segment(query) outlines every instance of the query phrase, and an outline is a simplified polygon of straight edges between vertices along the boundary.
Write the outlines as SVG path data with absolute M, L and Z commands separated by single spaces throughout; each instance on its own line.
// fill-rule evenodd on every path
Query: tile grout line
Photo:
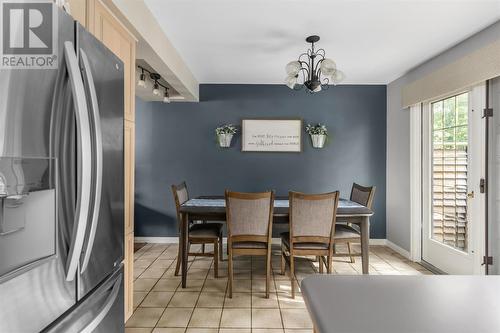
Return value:
M 161 278 L 159 278 L 147 293 L 145 297 L 144 298 L 133 311 L 133 315 L 141 306 L 141 305 L 148 296 L 153 290 L 154 288 Z M 162 312 L 155 324 L 152 330 L 154 330 L 155 329 L 159 321 L 163 315 L 167 307 L 165 307 Z M 160 253 L 156 259 L 154 259 L 150 266 L 168 249 L 171 245 L 168 245 L 165 249 L 165 250 Z M 173 263 L 172 262 L 166 270 L 165 268 L 165 272 L 171 267 Z M 167 304 L 168 307 L 169 302 L 170 304 L 171 298 Z M 147 250 L 151 249 L 151 247 Z M 139 256 L 138 260 L 140 258 Z M 149 328 L 151 327 L 146 327 Z
M 157 325 L 165 313 L 173 298 L 177 292 L 178 289 L 181 284 L 179 281 L 179 286 L 178 284 L 171 298 L 163 310 L 161 314 L 155 324 L 152 331 L 158 327 Z M 161 279 L 160 277 L 151 290 L 152 291 L 156 285 Z M 185 331 L 187 330 L 187 326 L 184 330 Z M 188 268 L 192 265 L 192 263 L 190 264 Z M 173 265 L 173 262 L 169 267 Z M 176 260 L 180 259 L 178 258 L 178 256 Z M 164 271 L 166 272 L 168 269 Z M 175 277 L 175 273 L 174 271 L 174 275 Z M 168 248 L 164 251 L 165 252 Z M 162 276 L 163 278 L 163 275 Z
M 253 311 L 253 305 L 252 301 L 253 297 L 253 290 L 254 278 L 253 269 L 254 261 L 253 256 L 250 256 L 250 332 L 252 333 L 253 331 L 253 317 L 252 319 Z
M 195 311 L 200 297 L 201 297 L 201 293 L 203 290 L 207 280 L 207 277 L 210 271 L 211 264 L 208 269 L 208 270 L 207 274 L 206 274 L 202 285 L 195 303 L 189 319 L 188 322 L 184 331 L 187 331 L 189 327 L 189 325 L 192 319 L 193 315 Z M 198 256 L 195 256 L 192 264 L 191 265 L 194 263 L 197 257 Z M 181 287 L 182 289 L 182 286 Z
M 135 312 L 135 310 L 139 308 L 144 301 L 149 295 L 153 290 L 156 285 L 161 279 L 161 277 L 160 277 L 151 288 L 147 293 L 140 303 L 138 304 L 136 308 L 133 312 Z M 169 245 L 150 265 L 150 266 L 147 267 L 149 268 L 167 249 L 171 246 Z M 172 262 L 166 270 L 165 268 L 165 272 L 171 267 L 173 263 Z M 138 276 L 137 280 L 139 278 Z M 163 274 L 162 275 L 163 277 Z M 135 283 L 135 280 L 134 281 Z

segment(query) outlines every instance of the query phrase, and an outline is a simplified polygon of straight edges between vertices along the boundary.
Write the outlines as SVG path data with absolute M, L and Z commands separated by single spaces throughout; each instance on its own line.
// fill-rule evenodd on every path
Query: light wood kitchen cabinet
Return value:
M 133 314 L 133 275 L 134 253 L 134 180 L 135 132 L 135 123 L 125 120 L 124 123 L 124 161 L 125 159 L 124 169 L 125 183 L 124 181 L 125 191 L 124 204 L 125 226 L 125 252 L 124 256 L 125 274 L 125 319 L 127 319 Z
M 125 210 L 125 234 L 134 233 L 134 177 L 135 135 L 135 124 L 126 120 L 125 119 L 124 140 L 124 147 L 125 145 L 124 154 L 125 164 L 124 168 L 125 182 L 125 196 L 124 200 Z
M 86 27 L 87 25 L 87 1 L 83 0 L 66 0 L 67 6 L 69 9 L 71 16 L 76 20 L 83 26 Z
M 134 261 L 134 232 L 125 235 L 125 248 L 124 271 L 124 279 L 125 283 L 124 294 L 125 308 L 124 312 L 125 318 L 125 322 L 132 315 L 133 311 L 133 291 L 134 269 L 133 265 Z
M 125 237 L 124 242 L 125 246 L 124 261 L 125 279 L 124 283 L 125 295 L 125 321 L 131 316 L 133 311 L 133 273 L 134 251 L 134 175 L 135 153 L 134 149 L 135 137 L 135 65 L 136 39 L 110 10 L 99 0 L 68 0 L 71 15 L 122 60 L 124 64 L 124 175 L 124 215 L 125 219 L 124 223 Z

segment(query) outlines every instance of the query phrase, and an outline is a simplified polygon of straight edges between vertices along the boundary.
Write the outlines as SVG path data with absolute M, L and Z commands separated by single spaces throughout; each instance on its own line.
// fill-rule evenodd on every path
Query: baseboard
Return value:
M 404 249 L 392 242 L 388 240 L 386 240 L 386 244 L 384 244 L 407 259 L 411 260 L 410 253 L 410 252 Z
M 371 245 L 382 246 L 386 246 L 387 244 L 387 240 L 385 239 L 370 239 L 369 244 Z
M 179 237 L 135 237 L 134 240 L 137 243 L 164 243 L 175 244 L 179 242 Z M 370 245 L 383 245 L 391 247 L 394 250 L 403 255 L 401 252 L 389 245 L 389 241 L 385 239 L 370 239 Z M 280 244 L 280 238 L 272 238 L 272 244 Z M 228 240 L 224 237 L 224 244 Z M 406 251 L 404 250 L 398 247 L 401 251 Z M 397 245 L 390 243 L 394 245 L 393 246 L 397 247 Z
M 134 242 L 137 243 L 166 243 L 170 244 L 179 242 L 179 238 L 177 237 L 134 237 Z

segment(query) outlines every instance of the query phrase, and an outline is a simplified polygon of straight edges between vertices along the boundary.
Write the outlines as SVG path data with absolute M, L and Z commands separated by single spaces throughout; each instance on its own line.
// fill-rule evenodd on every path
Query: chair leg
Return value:
M 292 253 L 291 252 L 289 257 L 290 261 L 290 272 L 291 290 L 292 297 L 294 300 L 295 296 L 295 281 L 294 266 L 294 257 Z
M 355 260 L 351 253 L 351 246 L 350 242 L 347 242 L 347 246 L 349 255 L 350 257 L 350 261 L 351 263 L 355 263 Z
M 324 273 L 323 264 L 322 256 L 317 256 L 317 258 L 319 265 L 319 273 L 322 274 Z
M 233 264 L 232 251 L 229 251 L 228 260 L 228 292 L 229 298 L 232 298 L 233 286 Z
M 329 255 L 327 257 L 327 273 L 330 274 L 332 273 L 332 263 L 333 265 L 332 257 L 333 256 Z
M 176 265 L 175 271 L 174 275 L 177 276 L 179 275 L 180 266 L 181 262 L 181 245 L 179 241 L 178 248 L 178 253 Z
M 223 236 L 222 231 L 219 238 L 219 258 L 221 262 L 224 261 L 223 254 Z
M 266 258 L 266 298 L 269 298 L 270 292 L 271 271 L 272 270 L 271 265 L 271 244 L 269 244 Z
M 203 243 L 202 246 L 202 253 L 205 253 L 205 243 Z
M 214 255 L 213 253 L 214 261 L 214 277 L 217 278 L 218 278 L 218 274 L 219 252 L 218 254 L 219 248 L 219 241 L 217 240 L 215 240 L 213 244 L 214 250 Z
M 280 274 L 283 275 L 285 274 L 286 266 L 285 249 L 282 244 L 281 249 L 281 253 Z

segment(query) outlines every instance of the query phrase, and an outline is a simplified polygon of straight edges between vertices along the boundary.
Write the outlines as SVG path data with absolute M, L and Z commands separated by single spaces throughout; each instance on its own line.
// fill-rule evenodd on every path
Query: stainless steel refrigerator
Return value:
M 0 70 L 0 332 L 124 332 L 123 271 L 124 224 L 123 143 L 124 77 L 123 64 L 114 54 L 63 11 L 58 9 L 58 69 L 32 69 Z

